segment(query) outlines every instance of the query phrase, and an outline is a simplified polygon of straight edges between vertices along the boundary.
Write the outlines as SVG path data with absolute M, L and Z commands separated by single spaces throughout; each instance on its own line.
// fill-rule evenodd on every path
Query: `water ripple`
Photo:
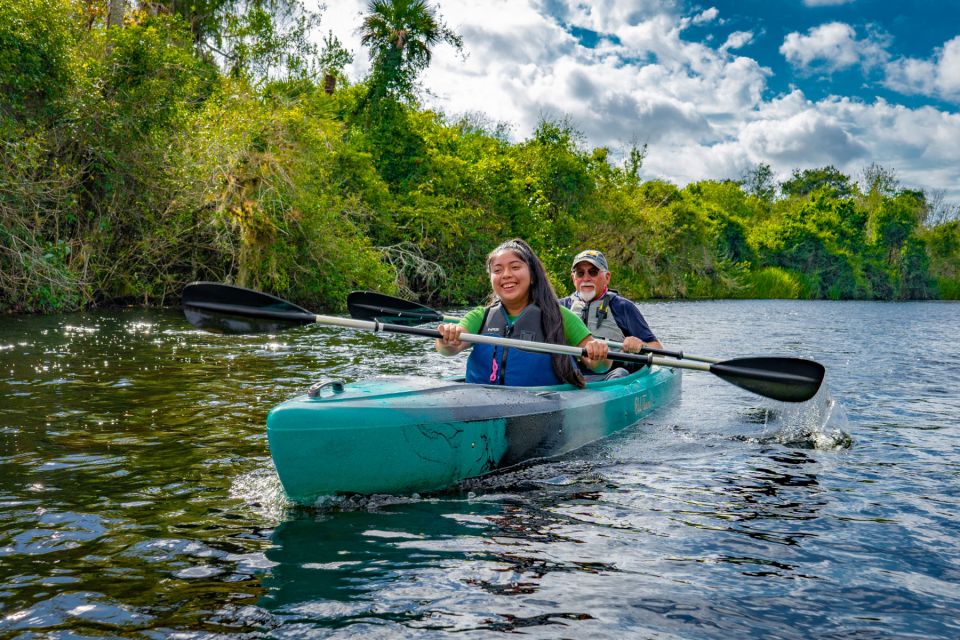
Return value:
M 287 502 L 273 470 L 263 426 L 267 408 L 322 379 L 354 380 L 385 373 L 443 376 L 462 372 L 464 357 L 442 358 L 421 338 L 307 327 L 271 336 L 222 337 L 191 329 L 177 313 L 134 310 L 0 320 L 0 567 L 0 635 L 16 637 L 308 637 L 413 638 L 451 635 L 616 638 L 958 638 L 960 563 L 960 451 L 955 444 L 960 412 L 953 396 L 960 383 L 957 304 L 730 302 L 646 303 L 643 311 L 667 344 L 716 358 L 777 354 L 816 358 L 827 366 L 826 387 L 811 402 L 795 405 L 766 401 L 705 373 L 687 372 L 682 400 L 615 436 L 558 459 L 522 466 L 430 495 L 326 498 L 309 509 Z M 910 350 L 883 352 L 876 344 L 910 345 Z

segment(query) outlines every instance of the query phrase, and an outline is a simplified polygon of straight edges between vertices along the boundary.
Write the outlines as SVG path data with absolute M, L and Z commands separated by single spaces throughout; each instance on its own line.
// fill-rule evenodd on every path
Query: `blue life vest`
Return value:
M 467 360 L 466 383 L 495 384 L 517 386 L 539 386 L 563 384 L 553 371 L 551 355 L 496 345 L 475 343 Z M 541 310 L 534 304 L 529 304 L 511 324 L 503 306 L 498 303 L 486 309 L 480 334 L 523 340 L 545 342 L 541 320 Z

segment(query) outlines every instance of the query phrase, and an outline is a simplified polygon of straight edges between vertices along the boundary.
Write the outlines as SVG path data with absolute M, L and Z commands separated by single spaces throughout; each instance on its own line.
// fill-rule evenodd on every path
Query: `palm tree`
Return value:
M 361 31 L 363 45 L 369 46 L 372 66 L 370 78 L 370 98 L 374 103 L 387 96 L 409 101 L 414 98 L 417 75 L 429 65 L 433 48 L 438 44 L 445 42 L 460 50 L 462 46 L 462 38 L 447 27 L 437 16 L 426 0 L 371 0 Z

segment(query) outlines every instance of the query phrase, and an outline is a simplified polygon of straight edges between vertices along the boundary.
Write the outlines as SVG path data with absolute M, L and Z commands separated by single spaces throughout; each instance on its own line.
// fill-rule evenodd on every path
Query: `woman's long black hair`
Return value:
M 537 305 L 540 309 L 542 329 L 547 342 L 565 346 L 566 342 L 559 301 L 549 280 L 542 262 L 527 243 L 521 239 L 516 238 L 503 243 L 488 254 L 486 264 L 489 274 L 494 256 L 504 251 L 512 251 L 528 266 L 531 276 L 531 282 L 528 295 L 529 303 Z M 581 388 L 585 385 L 584 378 L 575 366 L 569 355 L 553 354 L 551 358 L 552 369 L 560 380 Z

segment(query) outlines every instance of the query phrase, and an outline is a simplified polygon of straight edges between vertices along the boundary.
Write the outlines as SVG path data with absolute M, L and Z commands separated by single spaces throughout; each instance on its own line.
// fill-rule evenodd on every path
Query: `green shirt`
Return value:
M 566 343 L 570 346 L 577 346 L 587 337 L 591 335 L 589 330 L 578 315 L 566 308 L 561 306 L 560 308 Z M 477 334 L 481 331 L 485 307 L 480 306 L 471 310 L 460 320 L 459 325 L 465 328 L 468 333 Z M 507 316 L 512 323 L 516 316 Z

